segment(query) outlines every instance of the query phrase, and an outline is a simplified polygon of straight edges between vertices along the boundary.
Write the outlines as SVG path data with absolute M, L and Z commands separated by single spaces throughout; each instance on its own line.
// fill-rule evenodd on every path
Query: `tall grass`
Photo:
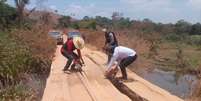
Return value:
M 32 59 L 34 63 L 32 63 L 32 72 L 41 73 L 48 73 L 50 68 L 49 68 L 51 64 L 52 59 L 54 55 L 54 52 L 56 47 L 56 43 L 52 38 L 47 35 L 48 31 L 42 30 L 38 30 L 41 28 L 39 28 L 35 26 L 34 28 L 33 26 L 31 30 L 27 30 L 21 29 L 15 30 L 11 33 L 13 38 L 20 41 L 22 43 L 29 48 L 30 54 L 31 54 L 33 59 Z
M 10 100 L 15 100 L 26 101 L 23 99 L 27 99 L 33 95 L 25 91 L 32 89 L 29 87 L 23 85 L 26 85 L 26 81 L 22 81 L 27 79 L 28 78 L 27 74 L 30 75 L 34 74 L 41 75 L 46 75 L 49 73 L 51 64 L 56 45 L 55 41 L 49 37 L 46 31 L 40 31 L 33 27 L 31 30 L 21 29 L 14 30 L 8 34 L 9 33 L 0 33 L 0 96 L 1 100 L 7 101 Z M 21 85 L 23 87 L 28 90 L 21 89 L 20 90 Z M 21 83 L 20 87 L 18 87 L 19 82 L 20 83 Z M 25 98 L 22 96 L 26 95 Z M 15 95 L 18 94 L 17 96 Z
M 35 98 L 37 97 L 33 96 L 33 91 L 27 87 L 26 87 L 22 84 L 17 84 L 17 85 L 4 88 L 0 91 L 0 101 L 34 101 L 37 99 Z
M 0 60 L 0 75 L 2 86 L 4 86 L 15 83 L 17 81 L 19 81 L 21 75 L 29 70 L 31 63 L 30 65 L 31 56 L 28 50 L 24 47 L 20 45 L 17 45 L 15 42 L 11 41 L 13 42 L 8 42 L 2 45 L 1 44 Z
M 31 55 L 30 54 L 27 48 L 19 44 L 13 40 L 11 39 L 6 35 L 2 35 L 1 37 L 0 48 L 1 46 L 0 57 L 0 73 L 1 87 L 3 87 L 7 85 L 14 84 L 18 81 L 19 81 L 20 75 L 25 72 L 29 70 L 30 62 Z

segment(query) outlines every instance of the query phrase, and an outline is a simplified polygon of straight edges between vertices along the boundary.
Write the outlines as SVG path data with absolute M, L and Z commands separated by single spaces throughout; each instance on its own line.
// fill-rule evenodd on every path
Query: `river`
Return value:
M 162 88 L 179 97 L 183 99 L 188 98 L 192 93 L 192 91 L 196 88 L 194 88 L 198 80 L 196 76 L 188 74 L 183 75 L 179 75 L 175 72 L 173 71 L 169 72 L 171 71 L 165 71 L 158 69 L 152 69 L 154 70 L 144 71 L 139 75 L 141 76 L 152 83 Z

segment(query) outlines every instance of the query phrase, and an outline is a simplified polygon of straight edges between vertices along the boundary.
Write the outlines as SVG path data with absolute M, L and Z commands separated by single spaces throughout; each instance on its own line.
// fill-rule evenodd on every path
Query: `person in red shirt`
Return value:
M 63 70 L 64 71 L 68 71 L 70 66 L 74 59 L 81 59 L 83 63 L 84 63 L 84 62 L 81 55 L 81 51 L 80 51 L 84 46 L 84 40 L 80 37 L 76 37 L 68 39 L 62 47 L 61 50 L 61 54 L 68 59 L 68 60 Z M 73 51 L 76 50 L 77 50 L 78 55 Z

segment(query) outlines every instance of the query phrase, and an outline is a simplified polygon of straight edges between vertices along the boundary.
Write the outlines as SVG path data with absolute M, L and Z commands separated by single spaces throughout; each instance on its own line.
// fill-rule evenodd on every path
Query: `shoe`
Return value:
M 117 79 L 122 80 L 128 80 L 127 77 L 117 77 Z
M 68 68 L 64 68 L 63 71 L 65 73 L 70 74 L 71 73 L 69 69 Z
M 69 69 L 65 67 L 64 66 L 63 71 L 67 71 Z
M 66 70 L 66 71 L 63 72 L 69 74 L 71 73 L 70 70 Z

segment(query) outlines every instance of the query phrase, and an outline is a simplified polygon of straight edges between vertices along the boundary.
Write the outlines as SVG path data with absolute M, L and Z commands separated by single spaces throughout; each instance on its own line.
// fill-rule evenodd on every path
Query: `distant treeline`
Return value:
M 157 32 L 162 34 L 166 34 L 173 33 L 180 35 L 180 34 L 197 35 L 201 35 L 201 23 L 197 22 L 199 23 L 192 24 L 184 20 L 180 20 L 175 23 L 176 24 L 170 23 L 166 24 L 160 23 L 156 23 L 152 21 L 149 19 L 145 19 L 141 21 L 137 20 L 130 20 L 130 18 L 126 18 L 122 16 L 121 16 L 115 12 L 112 15 L 112 19 L 106 18 L 108 17 L 97 16 L 93 18 L 86 16 L 82 18 L 84 19 L 78 20 L 74 20 L 69 16 L 62 16 L 59 20 L 59 24 L 56 26 L 63 27 L 67 27 L 80 28 L 84 28 L 96 30 L 98 26 L 99 27 L 104 27 L 108 28 L 112 30 L 124 30 L 124 29 L 128 30 L 133 30 L 133 29 L 145 32 Z
M 166 24 L 160 23 L 156 23 L 147 18 L 141 21 L 139 20 L 132 20 L 129 18 L 127 18 L 123 17 L 123 14 L 116 12 L 110 15 L 112 15 L 112 19 L 105 17 L 100 16 L 92 17 L 85 16 L 83 19 L 79 20 L 74 19 L 69 16 L 60 16 L 62 17 L 58 19 L 58 24 L 55 25 L 55 27 L 72 27 L 77 29 L 82 28 L 90 29 L 95 30 L 99 28 L 100 27 L 104 27 L 108 28 L 112 30 L 136 30 L 147 33 L 153 32 L 157 32 L 163 34 L 174 34 L 172 33 L 179 35 L 187 34 L 188 35 L 201 35 L 201 24 L 200 22 L 193 24 L 188 22 L 184 20 L 180 20 L 175 23 L 176 24 L 170 23 Z M 16 9 L 8 5 L 1 1 L 0 4 L 0 29 L 4 29 L 8 27 L 10 27 L 10 25 L 16 24 L 16 22 L 18 14 Z

